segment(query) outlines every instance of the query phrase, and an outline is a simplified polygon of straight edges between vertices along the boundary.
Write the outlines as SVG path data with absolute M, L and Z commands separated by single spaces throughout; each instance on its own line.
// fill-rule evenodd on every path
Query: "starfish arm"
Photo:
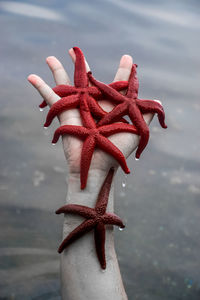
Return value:
M 97 224 L 94 231 L 95 244 L 97 256 L 98 258 L 102 269 L 106 269 L 106 265 L 105 248 L 105 225 L 101 222 Z
M 81 154 L 81 158 L 80 175 L 81 185 L 81 189 L 83 189 L 86 187 L 88 175 L 89 170 L 93 153 L 95 148 L 96 142 L 94 136 L 88 136 L 86 140 L 84 141 L 82 150 Z
M 115 81 L 117 82 L 113 82 L 109 84 L 109 86 L 118 91 L 120 91 L 126 89 L 128 86 L 128 81 Z M 102 94 L 100 90 L 96 87 L 95 86 L 92 86 L 88 87 L 88 92 L 91 96 L 96 98 L 102 96 Z
M 110 87 L 118 91 L 119 91 L 123 90 L 127 88 L 129 83 L 127 82 L 129 81 L 115 81 L 117 82 L 113 82 L 109 84 Z
M 167 128 L 167 125 L 165 123 L 165 113 L 163 108 L 161 104 L 155 101 L 151 100 L 143 100 L 137 99 L 137 101 L 136 101 L 139 108 L 143 114 L 148 113 L 157 113 L 159 122 L 162 128 Z
M 61 97 L 64 97 L 74 93 L 78 91 L 77 90 L 76 87 L 67 85 L 59 85 L 55 87 L 54 86 L 53 90 L 55 93 Z M 118 91 L 120 91 L 126 89 L 128 86 L 128 81 L 119 81 L 111 83 L 110 82 L 109 86 Z M 101 96 L 102 94 L 98 88 L 94 86 L 90 86 L 92 87 L 88 87 L 88 92 L 91 96 L 96 97 Z M 41 108 L 43 108 L 47 106 L 47 104 L 45 100 L 38 106 Z
M 108 173 L 106 178 L 103 183 L 99 193 L 98 196 L 95 208 L 95 210 L 98 214 L 103 215 L 104 215 L 105 212 L 107 207 L 109 196 L 110 191 L 113 178 L 114 174 L 114 168 L 110 168 L 109 172 Z
M 136 99 L 138 95 L 139 83 L 137 76 L 137 73 L 136 69 L 137 65 L 133 64 L 132 66 L 131 73 L 129 79 L 129 83 L 127 93 L 126 95 L 128 98 L 132 98 Z
M 121 103 L 114 107 L 114 109 L 110 112 L 105 115 L 98 123 L 98 127 L 104 125 L 112 123 L 116 121 L 119 121 L 122 117 L 122 116 L 126 115 L 127 107 L 127 103 L 125 102 L 123 103 Z
M 65 85 L 59 85 L 55 87 L 54 86 L 53 90 L 55 93 L 61 97 L 65 97 L 67 96 L 75 93 L 77 89 L 73 86 Z M 38 106 L 41 108 L 43 108 L 47 106 L 47 104 L 45 100 Z
M 129 116 L 131 120 L 135 126 L 138 130 L 138 134 L 140 135 L 140 139 L 138 147 L 135 156 L 138 160 L 142 152 L 145 148 L 148 143 L 149 137 L 149 129 L 139 109 L 136 105 L 132 106 L 129 106 Z
M 85 127 L 92 129 L 92 128 L 96 128 L 96 124 L 90 112 L 90 110 L 88 104 L 88 95 L 85 93 L 81 93 L 80 96 L 80 112 L 82 121 Z
M 74 78 L 74 83 L 75 87 L 78 87 L 83 88 L 88 86 L 88 79 L 86 71 L 85 60 L 84 56 L 80 48 L 76 47 L 73 48 L 73 49 L 75 53 L 76 57 L 75 65 Z
M 94 116 L 95 118 L 99 118 L 101 119 L 105 116 L 109 114 L 101 108 L 101 107 L 95 99 L 89 96 L 88 99 L 88 105 L 90 110 Z M 123 118 L 119 118 L 119 120 L 117 121 L 128 124 L 128 121 L 127 120 Z M 99 122 L 101 122 L 100 120 L 98 123 L 98 127 L 99 126 Z
M 65 97 L 70 95 L 76 93 L 77 90 L 76 87 L 68 85 L 64 85 L 64 84 L 62 85 L 58 85 L 53 88 L 53 90 L 57 95 L 61 97 Z
M 53 144 L 57 143 L 58 139 L 59 139 L 60 135 L 66 135 L 64 134 L 74 135 L 81 139 L 85 138 L 88 134 L 88 129 L 82 126 L 70 125 L 64 125 L 62 126 L 61 126 L 55 131 L 54 136 L 52 142 Z
M 138 134 L 138 130 L 137 129 L 134 125 L 119 123 L 112 123 L 114 124 L 106 125 L 99 127 L 99 132 L 103 135 L 107 137 L 108 136 L 112 135 L 116 133 L 123 132 L 129 132 L 134 134 Z
M 67 213 L 78 215 L 79 215 L 86 218 L 87 219 L 95 218 L 96 216 L 96 212 L 91 208 L 86 206 L 74 204 L 69 204 L 59 208 L 56 212 L 56 214 Z
M 44 99 L 43 102 L 38 106 L 41 108 L 45 108 L 47 105 L 46 101 Z
M 110 225 L 114 225 L 124 228 L 125 226 L 123 222 L 120 217 L 119 217 L 116 215 L 112 213 L 107 213 L 103 216 L 103 220 L 104 224 Z
M 55 93 L 61 97 L 63 97 L 76 93 L 77 91 L 76 87 L 67 85 L 59 85 L 55 87 L 54 86 L 53 90 Z M 128 81 L 119 81 L 109 84 L 109 86 L 118 91 L 120 91 L 127 88 L 128 84 Z M 92 87 L 88 87 L 88 92 L 91 96 L 96 97 L 98 97 L 102 95 L 102 94 L 98 88 L 94 86 L 90 86 Z M 43 108 L 47 106 L 47 104 L 45 100 L 38 106 L 41 108 Z
M 88 72 L 88 77 L 92 84 L 99 88 L 101 92 L 109 97 L 115 102 L 120 103 L 125 101 L 125 100 L 124 96 L 117 91 L 111 87 L 103 83 L 98 81 L 92 76 L 92 72 Z
M 92 97 L 88 96 L 88 105 L 90 110 L 96 118 L 101 118 L 107 114 L 107 112 L 103 110 L 96 100 Z
M 94 116 L 94 117 L 98 119 L 98 118 L 100 119 L 107 115 L 108 113 L 101 108 L 101 107 L 95 99 L 89 96 L 88 97 L 88 105 L 90 110 Z M 128 121 L 126 119 L 122 118 L 120 119 L 119 120 L 119 121 L 124 123 L 128 124 Z
M 97 87 L 93 86 L 89 86 L 88 89 L 88 94 L 93 97 L 98 98 L 102 95 L 101 92 Z
M 60 253 L 68 246 L 75 241 L 81 237 L 85 234 L 92 230 L 95 226 L 96 222 L 93 218 L 92 220 L 87 220 L 82 223 L 71 232 L 63 241 L 59 247 L 58 252 Z
M 79 102 L 79 95 L 73 95 L 66 97 L 62 98 L 53 104 L 48 113 L 46 119 L 46 123 L 45 121 L 44 127 L 48 127 L 52 122 L 55 117 L 64 111 L 70 109 L 70 108 L 74 108 L 78 106 Z
M 126 163 L 126 160 L 123 154 L 113 143 L 103 136 L 102 135 L 98 135 L 97 138 L 97 143 L 98 147 L 115 158 L 121 166 L 125 173 L 130 173 L 130 171 Z

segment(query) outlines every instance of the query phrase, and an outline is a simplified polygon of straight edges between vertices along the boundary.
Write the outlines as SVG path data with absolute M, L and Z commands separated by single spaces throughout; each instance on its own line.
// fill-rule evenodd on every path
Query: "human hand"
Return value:
M 72 173 L 80 173 L 80 161 L 82 145 L 82 141 L 73 136 L 65 135 L 63 138 L 63 149 L 69 165 L 69 172 Z M 109 138 L 113 144 L 115 144 L 127 158 L 138 146 L 139 136 L 134 134 L 125 132 L 126 133 L 119 133 L 115 134 Z M 28 80 L 38 91 L 50 107 L 61 98 L 37 75 L 29 75 Z M 114 158 L 97 148 L 94 153 L 91 164 L 90 169 L 104 171 L 107 173 L 111 166 L 117 166 L 117 163 Z M 70 79 L 59 60 L 52 56 L 46 59 L 46 61 L 53 74 L 54 79 L 57 85 L 64 84 L 70 85 Z M 128 81 L 132 66 L 132 57 L 128 55 L 124 55 L 121 59 L 114 81 L 124 80 Z M 61 125 L 82 125 L 79 110 L 77 109 L 70 109 L 63 112 L 58 116 Z M 111 103 L 105 100 L 99 101 L 99 103 L 105 111 L 110 111 L 114 107 Z M 147 124 L 149 124 L 153 116 L 152 114 L 145 114 L 144 118 Z M 76 56 L 73 49 L 69 49 L 69 53 L 74 63 L 76 59 Z M 86 72 L 90 70 L 88 63 L 85 60 L 86 66 Z
M 88 233 L 74 244 L 71 245 L 67 251 L 62 254 L 61 258 L 62 298 L 65 299 L 96 299 L 97 295 L 101 299 L 110 299 L 123 300 L 127 298 L 123 285 L 114 248 L 113 237 L 113 229 L 108 227 L 106 233 L 106 249 L 108 268 L 107 273 L 102 273 L 98 267 L 99 263 L 95 254 L 92 240 L 93 236 Z M 94 153 L 91 164 L 87 187 L 88 188 L 80 192 L 79 184 L 80 178 L 80 162 L 82 146 L 82 141 L 75 137 L 68 135 L 63 135 L 63 147 L 65 155 L 69 165 L 68 190 L 66 202 L 69 204 L 75 204 L 86 205 L 90 207 L 94 207 L 96 203 L 98 193 L 111 166 L 117 166 L 117 162 L 109 155 L 97 148 Z M 124 132 L 115 134 L 110 137 L 111 142 L 117 146 L 126 158 L 138 147 L 139 136 L 131 133 Z M 30 75 L 28 78 L 29 82 L 35 87 L 50 107 L 61 98 L 37 75 Z M 70 80 L 62 65 L 56 58 L 51 56 L 46 59 L 48 65 L 53 74 L 56 85 L 65 84 L 70 85 Z M 121 59 L 114 81 L 127 81 L 130 75 L 132 66 L 132 58 L 128 55 L 124 55 Z M 58 116 L 61 126 L 66 125 L 82 125 L 79 110 L 77 109 L 71 109 L 63 112 Z M 63 235 L 64 239 L 82 220 L 81 217 L 73 215 L 66 215 L 64 221 Z M 114 195 L 112 186 L 106 211 L 113 212 Z M 98 102 L 106 112 L 112 110 L 113 106 L 109 101 L 103 100 Z M 154 116 L 151 114 L 145 114 L 144 119 L 148 125 Z M 69 53 L 74 63 L 76 58 L 74 51 L 70 48 Z M 85 60 L 87 73 L 90 69 L 86 61 Z M 82 290 L 82 286 L 87 287 Z

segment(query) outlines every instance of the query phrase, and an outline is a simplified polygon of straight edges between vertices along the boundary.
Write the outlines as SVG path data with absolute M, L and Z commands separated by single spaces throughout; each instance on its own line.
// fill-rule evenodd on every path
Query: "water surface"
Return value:
M 46 132 L 41 129 L 46 113 L 40 113 L 37 107 L 41 100 L 36 91 L 27 83 L 26 78 L 30 73 L 38 74 L 53 87 L 54 83 L 44 59 L 50 55 L 56 55 L 62 62 L 71 76 L 73 72 L 73 66 L 66 51 L 73 46 L 79 46 L 86 54 L 89 63 L 97 78 L 106 82 L 112 81 L 122 54 L 130 54 L 138 65 L 138 74 L 140 81 L 140 97 L 161 99 L 166 110 L 168 129 L 165 131 L 160 128 L 156 116 L 151 125 L 151 137 L 148 147 L 138 163 L 131 156 L 128 162 L 133 173 L 127 179 L 120 170 L 116 181 L 116 212 L 125 219 L 127 226 L 123 232 L 116 230 L 116 246 L 125 286 L 129 299 L 146 300 L 200 300 L 200 265 L 199 261 L 200 237 L 200 163 L 199 148 L 200 144 L 199 123 L 200 104 L 199 95 L 200 69 L 199 56 L 200 40 L 198 39 L 200 26 L 199 15 L 200 10 L 199 1 L 130 1 L 115 0 L 99 1 L 58 1 L 52 0 L 43 3 L 36 1 L 0 1 L 1 55 L 1 101 L 0 122 L 1 156 L 0 167 L 1 171 L 0 192 L 1 218 L 0 247 L 0 299 L 60 299 L 59 284 L 59 257 L 56 250 L 61 239 L 62 219 L 54 215 L 54 211 L 64 203 L 67 190 L 65 180 L 67 173 L 61 146 L 50 147 L 51 136 L 58 123 Z M 126 186 L 121 186 L 126 179 Z

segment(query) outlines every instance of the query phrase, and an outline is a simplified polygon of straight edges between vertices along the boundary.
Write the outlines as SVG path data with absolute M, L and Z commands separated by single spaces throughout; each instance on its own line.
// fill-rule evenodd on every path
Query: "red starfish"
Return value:
M 114 172 L 114 168 L 111 168 L 103 184 L 99 193 L 95 208 L 91 208 L 86 206 L 73 204 L 69 204 L 62 207 L 56 211 L 56 214 L 69 213 L 79 215 L 87 219 L 77 227 L 64 239 L 59 248 L 58 251 L 60 253 L 68 246 L 79 238 L 93 229 L 94 229 L 94 236 L 97 255 L 102 268 L 102 269 L 106 269 L 105 246 L 105 225 L 115 225 L 119 226 L 123 229 L 125 227 L 121 219 L 116 215 L 112 213 L 106 213 L 106 209 L 107 205 Z
M 98 104 L 94 97 L 100 98 L 101 92 L 95 87 L 89 86 L 88 78 L 87 76 L 84 56 L 82 52 L 78 47 L 73 47 L 74 51 L 76 55 L 75 69 L 74 76 L 74 82 L 75 86 L 63 85 L 59 85 L 52 89 L 57 94 L 62 98 L 52 105 L 52 106 L 48 113 L 44 127 L 48 127 L 51 123 L 54 118 L 59 114 L 64 111 L 71 108 L 75 108 L 79 106 L 82 98 L 83 93 L 87 94 L 87 100 L 90 110 L 96 118 L 101 118 L 107 114 Z M 128 85 L 128 81 L 121 81 L 115 82 L 110 84 L 111 87 L 119 91 L 125 89 Z M 47 105 L 45 100 L 40 104 L 40 108 L 44 108 Z M 122 121 L 127 123 L 125 120 Z
M 129 84 L 128 89 L 126 95 L 122 95 L 112 88 L 105 84 L 94 79 L 91 72 L 88 72 L 88 76 L 92 84 L 96 86 L 107 96 L 112 100 L 118 104 L 111 112 L 107 114 L 102 118 L 98 124 L 100 126 L 116 121 L 120 118 L 125 115 L 129 115 L 131 120 L 138 130 L 138 134 L 141 136 L 137 151 L 136 152 L 136 159 L 139 159 L 140 156 L 147 144 L 149 139 L 149 129 L 142 115 L 142 114 L 147 113 L 157 113 L 160 124 L 163 128 L 167 128 L 165 121 L 165 114 L 163 108 L 161 104 L 152 100 L 144 100 L 138 99 L 138 90 L 139 84 L 136 73 L 136 69 L 137 65 L 133 64 L 131 72 L 129 79 Z
M 57 85 L 57 86 L 53 88 L 53 91 L 59 96 L 63 98 L 77 93 L 77 89 L 75 86 L 65 85 Z M 128 86 L 128 81 L 116 81 L 118 82 L 113 82 L 108 85 L 110 86 L 116 90 L 119 91 L 126 89 Z M 96 98 L 97 99 L 101 99 L 102 94 L 97 87 L 93 86 L 89 86 L 87 91 L 89 95 Z M 43 108 L 47 106 L 47 104 L 45 100 L 38 106 L 41 108 Z
M 86 99 L 86 95 L 84 93 L 80 106 L 80 111 L 82 119 L 84 126 L 66 125 L 61 126 L 55 131 L 54 136 L 52 142 L 54 145 L 58 140 L 61 134 L 62 135 L 68 134 L 77 136 L 79 138 L 84 140 L 83 145 L 81 156 L 80 176 L 81 182 L 81 189 L 85 188 L 87 181 L 88 173 L 93 153 L 96 146 L 114 157 L 118 161 L 125 173 L 131 173 L 126 163 L 126 160 L 123 154 L 107 137 L 116 133 L 121 132 L 130 132 L 138 135 L 137 129 L 132 125 L 120 123 L 111 124 L 97 127 L 97 125 L 91 115 L 87 103 Z

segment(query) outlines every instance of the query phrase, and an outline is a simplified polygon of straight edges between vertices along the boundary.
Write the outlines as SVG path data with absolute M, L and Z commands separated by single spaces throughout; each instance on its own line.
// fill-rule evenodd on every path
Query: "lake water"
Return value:
M 58 123 L 46 132 L 41 128 L 46 114 L 39 112 L 38 105 L 41 101 L 40 97 L 26 80 L 27 75 L 34 73 L 39 75 L 53 87 L 54 83 L 45 61 L 46 56 L 54 55 L 60 59 L 72 76 L 73 66 L 66 50 L 74 46 L 79 46 L 85 53 L 88 61 L 97 78 L 106 82 L 112 81 L 122 54 L 130 54 L 138 65 L 138 74 L 140 82 L 140 98 L 152 98 L 161 99 L 166 111 L 168 130 L 161 129 L 155 116 L 151 126 L 151 138 L 147 148 L 139 162 L 130 157 L 128 161 L 132 174 L 126 179 L 121 170 L 117 173 L 115 193 L 116 212 L 126 221 L 126 231 L 115 231 L 116 246 L 123 279 L 130 300 L 200 300 L 200 157 L 199 153 L 200 139 L 199 123 L 200 107 L 200 64 L 199 55 L 200 3 L 194 0 L 142 1 L 105 0 L 101 1 L 54 1 L 36 1 L 0 1 L 0 26 L 1 34 L 0 53 L 1 57 L 0 80 L 1 91 L 0 130 L 1 147 L 0 176 L 0 225 L 0 299 L 60 299 L 59 272 L 59 256 L 56 251 L 61 239 L 62 225 L 62 218 L 56 217 L 54 211 L 64 203 L 67 189 L 65 183 L 67 171 L 60 143 L 57 147 L 50 147 L 51 136 Z

